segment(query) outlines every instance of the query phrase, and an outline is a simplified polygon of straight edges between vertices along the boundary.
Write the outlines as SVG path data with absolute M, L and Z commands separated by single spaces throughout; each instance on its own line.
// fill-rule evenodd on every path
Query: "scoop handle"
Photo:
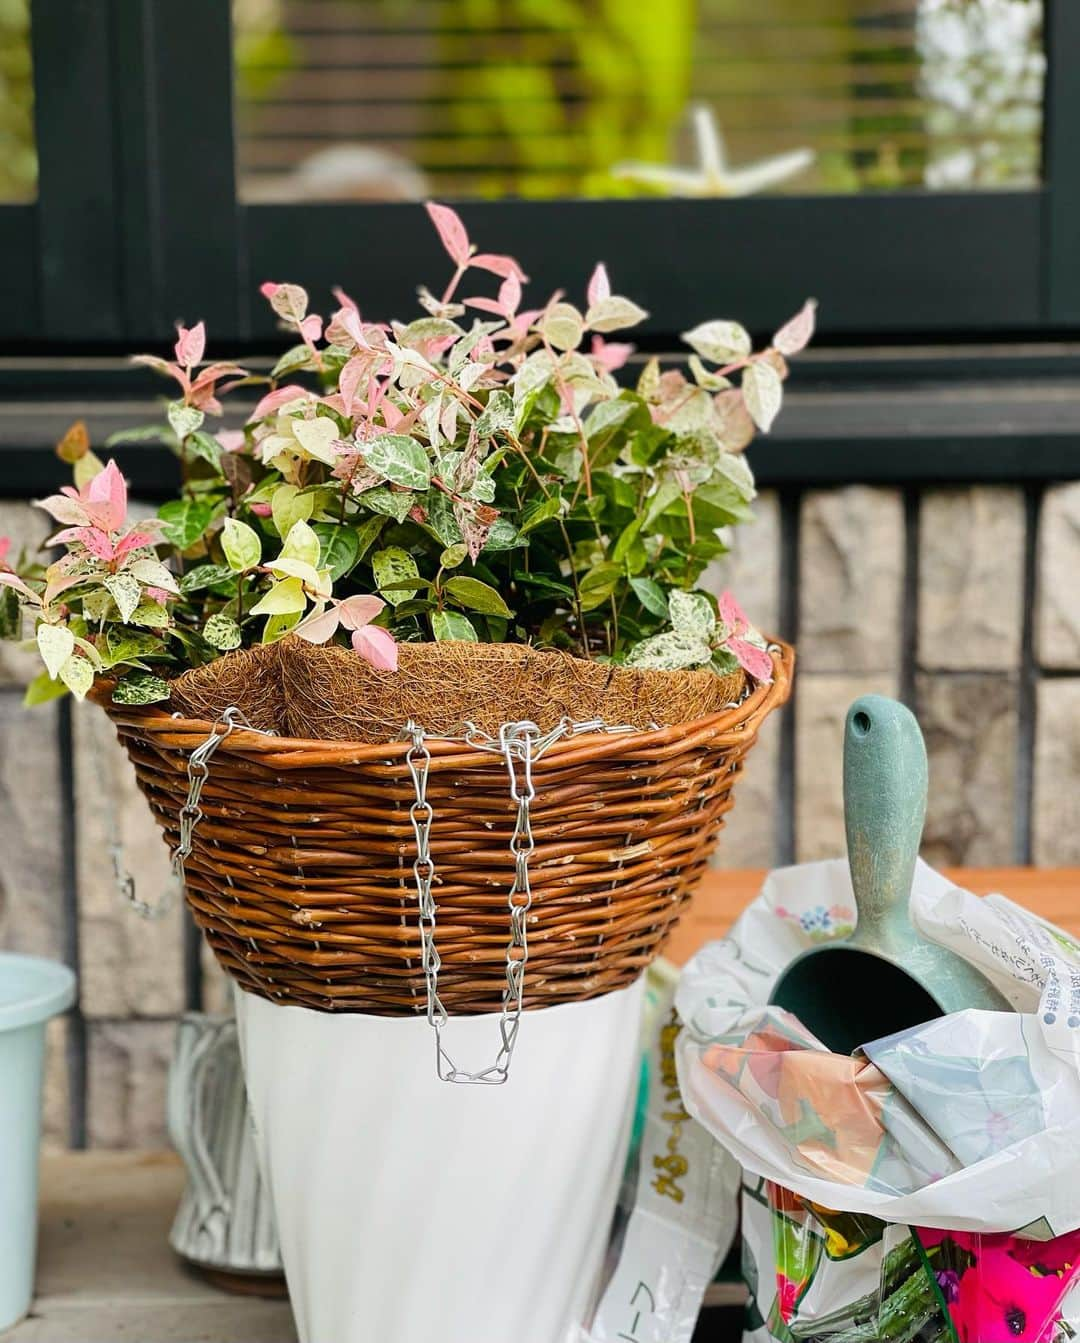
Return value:
M 925 817 L 928 775 L 925 745 L 916 718 L 903 704 L 882 696 L 870 695 L 857 698 L 847 713 L 844 742 L 844 803 L 848 856 L 858 918 L 853 944 L 888 955 L 899 955 L 918 939 L 908 917 L 908 904 Z

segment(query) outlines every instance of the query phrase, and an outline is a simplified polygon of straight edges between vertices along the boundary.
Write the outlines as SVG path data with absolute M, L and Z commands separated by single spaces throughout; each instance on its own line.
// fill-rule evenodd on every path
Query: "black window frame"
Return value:
M 366 312 L 382 315 L 411 311 L 417 280 L 440 281 L 446 264 L 421 209 L 403 204 L 246 204 L 237 199 L 234 155 L 232 35 L 228 0 L 32 0 L 32 23 L 36 128 L 40 173 L 36 203 L 0 206 L 0 260 L 8 301 L 0 307 L 0 348 L 9 353 L 93 348 L 122 350 L 167 342 L 176 319 L 206 319 L 216 350 L 269 345 L 275 341 L 273 319 L 256 289 L 263 278 L 294 280 L 321 298 L 335 282 L 355 291 Z M 465 202 L 458 208 L 483 246 L 514 252 L 528 266 L 539 294 L 559 285 L 583 287 L 592 259 L 603 256 L 618 279 L 651 313 L 641 344 L 662 350 L 687 326 L 723 310 L 766 332 L 810 293 L 820 298 L 822 343 L 1064 338 L 1080 328 L 1080 163 L 1071 132 L 1080 122 L 1080 6 L 1073 0 L 1044 0 L 1048 65 L 1044 106 L 1043 183 L 1032 190 L 761 197 L 731 200 L 644 199 Z

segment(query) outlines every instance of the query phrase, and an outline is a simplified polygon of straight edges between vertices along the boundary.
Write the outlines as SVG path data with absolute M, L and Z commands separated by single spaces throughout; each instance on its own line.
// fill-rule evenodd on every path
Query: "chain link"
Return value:
M 415 792 L 410 814 L 417 849 L 413 869 L 418 897 L 421 964 L 425 980 L 427 1017 L 435 1035 L 437 1074 L 441 1081 L 459 1084 L 498 1085 L 506 1082 L 520 1028 L 528 954 L 528 920 L 533 898 L 529 866 L 535 848 L 530 809 L 536 795 L 532 767 L 544 752 L 560 738 L 585 733 L 635 731 L 631 725 L 607 726 L 600 718 L 574 723 L 566 717 L 545 735 L 534 722 L 524 721 L 502 724 L 497 740 L 467 722 L 464 740 L 471 747 L 500 753 L 507 768 L 510 798 L 516 806 L 515 825 L 508 845 L 514 861 L 514 878 L 507 897 L 510 932 L 505 961 L 505 978 L 499 1022 L 500 1047 L 493 1063 L 473 1073 L 459 1067 L 448 1053 L 441 1035 L 449 1017 L 437 991 L 441 960 L 435 942 L 438 908 L 432 891 L 436 873 L 429 846 L 434 812 L 426 794 L 431 760 L 423 729 L 410 720 L 402 734 L 410 744 L 405 757 Z
M 138 896 L 134 879 L 124 867 L 122 849 L 118 833 L 113 834 L 109 845 L 118 892 L 137 915 L 149 921 L 157 921 L 169 913 L 184 885 L 184 860 L 192 853 L 194 832 L 203 815 L 200 803 L 201 795 L 209 774 L 209 761 L 222 742 L 237 728 L 273 735 L 252 727 L 239 708 L 230 705 L 214 724 L 208 737 L 192 752 L 187 765 L 188 793 L 179 813 L 179 841 L 171 856 L 172 882 L 164 897 L 154 906 Z

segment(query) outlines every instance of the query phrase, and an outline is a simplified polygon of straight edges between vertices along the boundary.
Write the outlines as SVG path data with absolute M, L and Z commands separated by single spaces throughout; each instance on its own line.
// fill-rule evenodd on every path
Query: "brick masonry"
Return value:
M 738 533 L 732 552 L 710 568 L 704 583 L 714 592 L 730 586 L 756 624 L 799 644 L 797 690 L 790 708 L 770 720 L 749 762 L 716 862 L 723 867 L 765 866 L 788 859 L 808 860 L 842 854 L 841 737 L 845 708 L 861 692 L 900 694 L 917 708 L 926 736 L 932 772 L 924 854 L 937 864 L 1080 863 L 1080 485 L 1054 486 L 1032 502 L 1017 488 L 981 486 L 927 490 L 914 500 L 889 487 L 811 490 L 782 504 L 770 491 L 759 500 L 757 524 Z M 45 1132 L 50 1145 L 153 1146 L 164 1143 L 164 1081 L 176 1016 L 187 1007 L 226 1008 L 229 987 L 208 956 L 198 954 L 179 907 L 157 922 L 142 923 L 122 904 L 118 877 L 130 871 L 141 896 L 153 902 L 169 892 L 168 858 L 105 720 L 96 710 L 55 703 L 29 712 L 20 707 L 22 684 L 36 669 L 32 657 L 0 645 L 0 946 L 63 958 L 81 968 L 80 1008 L 50 1030 Z M 26 505 L 0 502 L 0 533 L 34 544 L 45 534 L 41 517 Z

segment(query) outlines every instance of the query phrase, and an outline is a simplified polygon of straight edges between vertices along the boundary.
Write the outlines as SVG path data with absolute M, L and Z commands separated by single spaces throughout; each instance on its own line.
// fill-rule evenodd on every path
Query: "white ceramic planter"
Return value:
M 433 1035 L 425 1019 L 322 1014 L 237 992 L 237 1023 L 263 1176 L 269 1188 L 301 1343 L 571 1343 L 592 1304 L 622 1172 L 639 1072 L 641 981 L 628 989 L 584 1002 L 525 1013 L 508 1083 L 497 1087 L 449 1085 L 436 1079 Z M 498 1017 L 452 1018 L 445 1034 L 448 1047 L 463 1068 L 480 1067 L 497 1051 Z

